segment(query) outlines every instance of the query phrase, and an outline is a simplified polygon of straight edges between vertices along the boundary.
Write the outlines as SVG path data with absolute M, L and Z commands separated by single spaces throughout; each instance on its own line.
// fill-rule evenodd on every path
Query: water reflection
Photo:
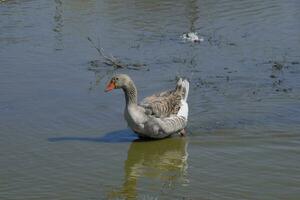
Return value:
M 132 143 L 128 151 L 127 159 L 125 162 L 124 170 L 125 174 L 124 180 L 121 190 L 112 192 L 108 195 L 110 199 L 118 198 L 135 199 L 139 197 L 138 183 L 144 179 L 151 179 L 151 183 L 158 181 L 159 183 L 159 188 L 173 188 L 177 184 L 184 185 L 188 184 L 187 171 L 188 164 L 187 163 L 188 155 L 187 150 L 188 142 L 186 138 L 171 138 L 157 141 L 140 142 L 138 141 Z
M 55 33 L 55 50 L 62 50 L 63 48 L 63 39 L 62 30 L 64 25 L 63 18 L 63 2 L 60 0 L 55 0 L 55 10 L 54 19 L 55 25 L 53 29 L 53 30 Z
M 196 31 L 196 27 L 195 26 L 197 22 L 197 21 L 199 18 L 199 8 L 197 4 L 198 3 L 197 0 L 191 0 L 187 2 L 187 9 L 188 17 L 190 25 L 189 29 L 191 33 Z

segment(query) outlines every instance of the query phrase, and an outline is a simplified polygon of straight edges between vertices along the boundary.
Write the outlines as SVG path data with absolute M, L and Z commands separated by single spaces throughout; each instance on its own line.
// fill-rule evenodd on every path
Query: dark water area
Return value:
M 14 200 L 23 199 L 194 199 L 300 199 L 300 10 L 300 1 L 296 0 L 241 0 L 227 0 L 223 1 L 209 0 L 143 0 L 139 1 L 99 0 L 1 0 L 0 8 L 0 199 Z M 139 91 L 139 99 L 155 92 L 174 87 L 176 77 L 182 76 L 190 79 L 188 136 L 155 141 L 141 141 L 129 130 L 123 117 L 124 99 L 122 91 L 104 92 L 105 83 L 115 73 L 125 73 L 130 75 L 135 82 Z M 116 69 L 106 63 L 89 41 L 88 37 L 108 55 L 112 55 L 124 63 L 130 64 L 135 63 L 139 66 Z M 203 42 L 195 44 L 181 40 L 181 34 L 192 31 L 205 38 Z

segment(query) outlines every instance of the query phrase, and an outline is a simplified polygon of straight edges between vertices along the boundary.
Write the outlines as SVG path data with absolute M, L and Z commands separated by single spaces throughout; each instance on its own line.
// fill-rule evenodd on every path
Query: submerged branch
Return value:
M 126 64 L 120 63 L 122 62 L 118 60 L 113 56 L 112 55 L 110 56 L 105 55 L 103 48 L 99 47 L 98 48 L 90 37 L 87 37 L 88 40 L 94 48 L 98 51 L 99 55 L 103 57 L 105 59 L 104 63 L 111 66 L 118 68 L 123 68 L 127 66 Z

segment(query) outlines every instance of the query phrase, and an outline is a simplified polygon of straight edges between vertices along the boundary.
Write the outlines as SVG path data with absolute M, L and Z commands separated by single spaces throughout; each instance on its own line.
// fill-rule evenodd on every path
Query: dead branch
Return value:
M 127 66 L 126 64 L 120 63 L 122 62 L 118 60 L 113 56 L 112 55 L 110 56 L 105 55 L 103 48 L 102 48 L 99 46 L 98 48 L 90 37 L 87 37 L 88 40 L 94 48 L 98 51 L 99 55 L 103 57 L 105 59 L 104 63 L 111 66 L 118 68 L 123 68 Z
M 104 58 L 104 61 L 101 62 L 109 66 L 113 66 L 115 68 L 125 68 L 133 70 L 139 70 L 143 68 L 141 67 L 146 67 L 146 64 L 134 63 L 126 63 L 122 62 L 116 58 L 112 55 L 109 55 L 105 54 L 104 49 L 100 46 L 100 42 L 98 40 L 98 47 L 89 36 L 88 38 L 87 36 L 88 41 L 91 43 L 92 47 L 93 47 L 96 49 L 100 56 Z M 91 62 L 91 65 L 93 65 L 97 66 L 97 63 L 95 62 Z

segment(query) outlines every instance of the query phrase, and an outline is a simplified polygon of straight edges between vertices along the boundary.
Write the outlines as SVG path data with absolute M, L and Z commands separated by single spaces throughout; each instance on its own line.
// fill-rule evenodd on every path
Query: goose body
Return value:
M 131 78 L 125 74 L 119 74 L 112 77 L 106 88 L 106 91 L 110 91 L 114 89 L 121 89 L 124 91 L 126 104 L 124 112 L 124 116 L 130 128 L 141 137 L 156 138 L 154 139 L 164 138 L 177 133 L 184 133 L 184 128 L 186 127 L 188 118 L 188 107 L 187 100 L 189 89 L 189 82 L 186 80 L 179 79 L 175 88 L 171 90 L 155 94 L 145 98 L 139 103 L 137 101 L 137 90 Z

